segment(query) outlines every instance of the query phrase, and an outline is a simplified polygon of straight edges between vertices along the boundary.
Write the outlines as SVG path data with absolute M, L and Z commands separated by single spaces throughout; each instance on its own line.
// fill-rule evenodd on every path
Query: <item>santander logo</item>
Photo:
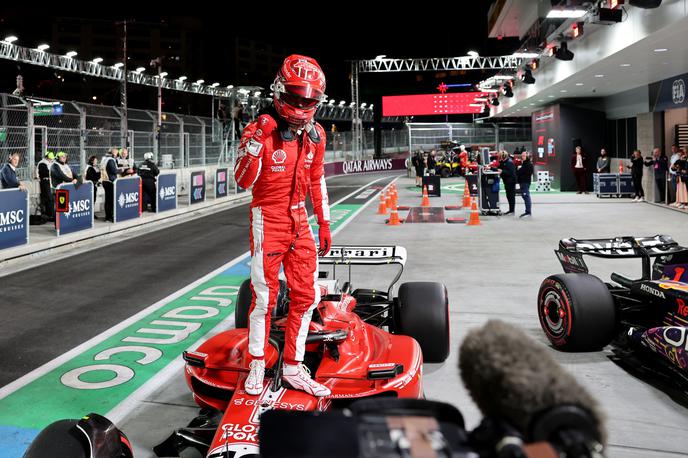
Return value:
M 285 161 L 287 156 L 286 152 L 281 149 L 277 149 L 279 150 L 274 151 L 272 155 L 272 157 L 273 163 L 278 164 L 283 164 Z

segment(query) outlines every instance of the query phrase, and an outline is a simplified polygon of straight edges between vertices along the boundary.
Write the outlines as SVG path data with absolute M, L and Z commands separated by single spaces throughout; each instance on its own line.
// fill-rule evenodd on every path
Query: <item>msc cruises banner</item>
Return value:
M 141 195 L 141 178 L 137 176 L 135 177 L 120 178 L 115 181 L 114 192 L 114 221 L 115 223 L 140 217 L 142 208 Z
M 163 211 L 172 210 L 177 208 L 177 197 L 176 180 L 177 176 L 176 173 L 167 173 L 165 174 L 160 174 L 157 178 L 156 186 L 157 192 L 157 205 L 156 209 L 158 213 Z
M 69 192 L 68 212 L 56 212 L 56 230 L 58 236 L 92 228 L 94 224 L 93 203 L 93 183 L 90 181 L 86 181 L 77 187 L 75 184 L 60 184 L 57 189 L 65 189 Z
M 28 243 L 29 235 L 29 199 L 28 192 L 17 189 L 4 189 L 0 191 L 0 249 L 8 248 Z

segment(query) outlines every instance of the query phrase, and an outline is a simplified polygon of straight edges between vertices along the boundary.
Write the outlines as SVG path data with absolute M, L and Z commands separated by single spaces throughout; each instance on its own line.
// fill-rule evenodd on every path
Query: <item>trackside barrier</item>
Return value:
M 206 189 L 206 182 L 205 173 L 204 169 L 199 171 L 192 171 L 190 174 L 189 201 L 189 205 L 199 203 L 205 201 Z
M 29 192 L 17 189 L 0 189 L 0 249 L 8 248 L 26 244 L 29 242 Z
M 114 221 L 115 223 L 140 217 L 142 209 L 142 200 L 141 179 L 137 176 L 120 178 L 115 181 L 114 186 Z
M 228 195 L 228 186 L 227 188 L 228 180 L 228 168 L 217 168 L 215 176 L 215 199 L 229 196 Z
M 93 228 L 94 224 L 93 197 L 93 183 L 90 181 L 86 181 L 79 185 L 73 184 L 61 184 L 56 188 L 60 190 L 64 189 L 69 192 L 69 212 L 56 212 L 55 228 L 57 236 L 59 236 Z
M 177 197 L 177 177 L 176 173 L 162 173 L 158 175 L 156 182 L 156 193 L 157 199 L 156 212 L 159 213 L 165 211 L 176 209 L 178 204 Z

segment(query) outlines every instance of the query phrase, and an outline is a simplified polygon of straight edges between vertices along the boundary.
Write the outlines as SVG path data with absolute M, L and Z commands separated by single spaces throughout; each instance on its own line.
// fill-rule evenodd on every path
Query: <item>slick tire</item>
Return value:
M 252 295 L 250 279 L 246 279 L 240 286 L 237 296 L 235 310 L 235 326 L 237 329 L 242 328 L 248 328 L 249 318 L 249 313 L 252 301 Z M 288 300 L 287 302 L 288 292 L 286 282 L 280 279 L 280 288 L 275 308 L 273 311 L 273 317 L 283 316 L 287 313 L 288 307 Z
M 424 363 L 437 363 L 444 362 L 449 354 L 450 337 L 449 318 L 449 308 L 447 292 L 445 285 L 433 282 L 407 282 L 400 286 L 394 312 L 395 333 L 410 336 L 418 342 L 422 350 Z
M 593 351 L 601 349 L 610 343 L 615 336 L 616 324 L 616 307 L 608 287 L 597 277 L 584 273 L 564 273 L 550 276 L 543 281 L 539 290 L 537 303 L 539 320 L 545 334 L 555 348 L 565 351 Z

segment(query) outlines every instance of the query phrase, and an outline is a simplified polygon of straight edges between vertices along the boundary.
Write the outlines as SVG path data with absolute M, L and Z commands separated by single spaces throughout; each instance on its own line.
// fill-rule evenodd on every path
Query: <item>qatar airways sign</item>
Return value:
M 406 169 L 405 159 L 398 159 L 382 158 L 378 159 L 360 160 L 329 163 L 324 165 L 326 176 L 375 172 L 397 170 L 401 170 Z
M 474 100 L 477 98 L 487 98 L 489 94 L 481 92 L 463 92 L 459 93 L 429 94 L 394 96 L 382 96 L 382 111 L 384 117 L 397 116 L 434 115 L 465 114 L 478 114 L 482 113 L 484 106 L 484 102 Z

